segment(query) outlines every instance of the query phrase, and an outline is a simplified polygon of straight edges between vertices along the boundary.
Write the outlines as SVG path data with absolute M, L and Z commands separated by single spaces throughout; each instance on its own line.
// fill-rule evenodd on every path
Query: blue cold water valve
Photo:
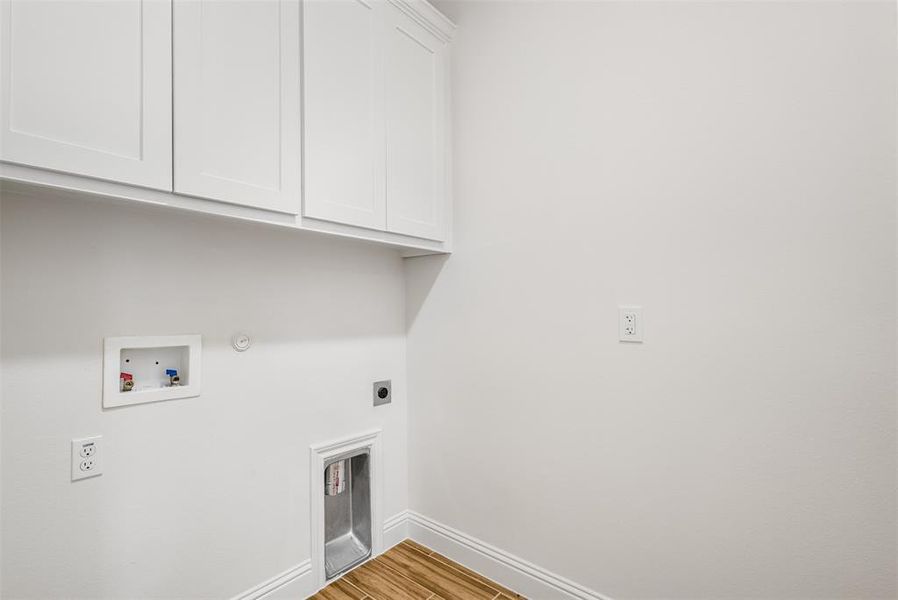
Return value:
M 165 373 L 169 377 L 171 386 L 176 386 L 180 385 L 180 378 L 176 369 L 166 369 Z

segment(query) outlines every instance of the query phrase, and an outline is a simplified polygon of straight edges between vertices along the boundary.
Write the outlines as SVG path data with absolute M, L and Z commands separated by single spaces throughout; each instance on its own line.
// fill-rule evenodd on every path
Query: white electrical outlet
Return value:
M 100 443 L 102 436 L 96 436 L 87 438 L 73 439 L 71 443 L 71 479 L 74 481 L 99 475 L 102 473 L 101 468 L 101 445 Z
M 623 342 L 643 342 L 643 329 L 642 308 L 638 306 L 619 306 L 619 339 Z

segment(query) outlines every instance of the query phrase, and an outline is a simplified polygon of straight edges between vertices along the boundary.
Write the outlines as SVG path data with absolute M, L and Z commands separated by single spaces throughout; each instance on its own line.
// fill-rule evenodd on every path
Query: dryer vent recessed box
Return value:
M 139 336 L 106 338 L 104 346 L 103 402 L 105 408 L 199 396 L 201 379 L 201 335 L 176 335 L 172 336 Z

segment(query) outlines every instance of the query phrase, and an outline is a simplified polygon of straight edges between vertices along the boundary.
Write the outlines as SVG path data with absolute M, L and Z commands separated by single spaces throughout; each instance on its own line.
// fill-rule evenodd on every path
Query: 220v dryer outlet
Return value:
M 71 443 L 71 480 L 74 481 L 96 476 L 101 474 L 101 442 L 102 436 L 96 436 L 87 438 L 73 439 Z

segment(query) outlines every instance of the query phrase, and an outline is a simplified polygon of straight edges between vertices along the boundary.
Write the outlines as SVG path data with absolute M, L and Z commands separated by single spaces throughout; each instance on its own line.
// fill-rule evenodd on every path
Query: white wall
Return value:
M 384 427 L 385 518 L 406 508 L 404 287 L 401 260 L 393 251 L 263 227 L 114 205 L 6 196 L 2 203 L 2 548 L 3 598 L 225 598 L 250 588 L 309 558 L 309 445 L 376 427 Z M 104 335 L 202 333 L 204 344 L 204 390 L 200 398 L 101 410 L 101 348 Z M 104 475 L 75 483 L 69 481 L 69 445 L 71 438 L 103 434 Z M 395 397 L 391 407 L 371 408 L 371 382 L 392 377 Z M 242 355 L 229 348 L 230 336 L 239 330 L 252 333 L 255 345 Z
M 409 261 L 410 508 L 615 598 L 896 598 L 896 447 L 895 6 L 890 2 L 488 2 L 441 3 L 459 25 L 453 56 L 456 253 L 448 260 L 428 258 Z M 618 343 L 617 304 L 642 304 L 647 327 L 645 345 Z

